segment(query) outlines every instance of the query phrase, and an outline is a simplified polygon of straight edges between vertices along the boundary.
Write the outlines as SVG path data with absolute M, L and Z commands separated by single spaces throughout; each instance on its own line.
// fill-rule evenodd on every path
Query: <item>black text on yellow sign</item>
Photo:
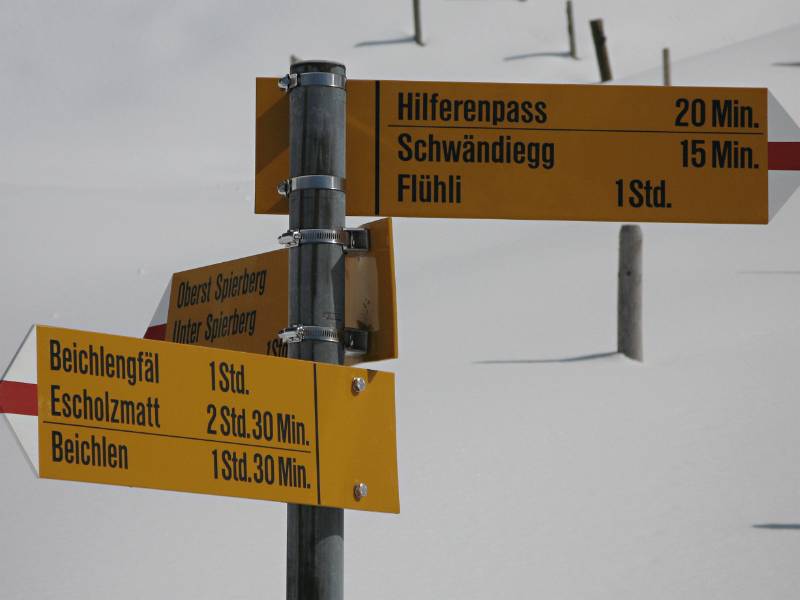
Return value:
M 767 89 L 517 84 L 350 80 L 347 85 L 347 214 L 422 217 L 725 223 L 766 223 L 769 217 L 767 107 Z M 288 206 L 274 189 L 288 171 L 288 100 L 273 78 L 257 79 L 256 120 L 256 213 L 286 213 Z
M 287 348 L 278 337 L 278 332 L 287 326 L 289 277 L 288 272 L 289 250 L 278 250 L 173 274 L 165 339 L 175 342 L 230 349 L 286 357 Z M 396 358 L 398 349 L 393 239 L 391 219 L 382 219 L 362 225 L 369 233 L 369 251 L 346 253 L 345 258 L 345 300 L 344 326 L 367 331 L 369 338 L 366 354 L 345 358 L 348 364 Z
M 247 353 L 40 326 L 37 330 L 37 382 L 39 413 L 40 476 L 49 478 L 231 496 L 383 512 L 399 512 L 397 472 L 393 374 Z M 354 377 L 363 377 L 367 387 L 358 394 L 353 388 Z M 354 487 L 365 482 L 369 494 L 357 500 Z

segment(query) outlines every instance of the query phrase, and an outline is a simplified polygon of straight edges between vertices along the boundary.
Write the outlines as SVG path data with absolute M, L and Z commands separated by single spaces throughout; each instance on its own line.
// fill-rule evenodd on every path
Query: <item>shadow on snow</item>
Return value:
M 414 36 L 406 36 L 408 37 L 397 38 L 382 40 L 370 40 L 356 43 L 354 47 L 363 47 L 383 45 L 410 43 L 414 42 L 415 40 Z
M 525 59 L 529 58 L 548 57 L 568 57 L 571 55 L 567 50 L 562 52 L 538 52 L 508 56 L 503 58 L 504 61 L 509 61 Z
M 587 361 L 614 356 L 618 352 L 608 352 L 598 353 L 569 357 L 545 359 L 519 359 L 497 360 L 492 360 L 474 361 L 473 364 L 538 364 L 561 363 L 565 363 Z

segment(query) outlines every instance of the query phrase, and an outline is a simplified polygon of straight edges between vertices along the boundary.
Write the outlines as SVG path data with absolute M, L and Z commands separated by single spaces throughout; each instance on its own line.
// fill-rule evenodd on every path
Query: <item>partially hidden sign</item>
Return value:
M 48 327 L 37 326 L 37 377 L 40 477 L 239 497 L 384 512 L 399 512 L 393 374 L 362 369 L 217 349 Z M 367 383 L 364 391 L 355 394 L 352 383 L 354 377 L 363 377 Z M 368 494 L 357 501 L 353 487 L 363 482 L 368 485 Z
M 768 152 L 768 111 L 785 113 L 766 89 L 375 81 L 347 81 L 347 214 L 422 217 L 726 223 L 765 223 L 786 198 L 772 199 L 767 169 L 780 168 L 779 144 Z M 276 193 L 276 185 L 288 174 L 288 98 L 273 78 L 258 78 L 256 85 L 256 213 L 287 213 L 287 202 Z
M 278 332 L 288 326 L 288 250 L 278 250 L 173 274 L 165 339 L 170 341 L 286 357 L 287 349 L 278 337 Z M 361 226 L 369 230 L 370 248 L 368 252 L 353 252 L 345 255 L 345 326 L 369 331 L 369 346 L 366 355 L 347 358 L 348 364 L 397 358 L 397 328 L 395 279 L 391 219 L 383 219 Z

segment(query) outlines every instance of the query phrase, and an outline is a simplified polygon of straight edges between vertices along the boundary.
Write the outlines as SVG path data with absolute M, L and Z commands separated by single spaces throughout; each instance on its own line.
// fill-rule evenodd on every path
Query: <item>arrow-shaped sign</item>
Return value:
M 281 343 L 277 332 L 287 327 L 288 301 L 288 250 L 283 249 L 176 273 L 172 277 L 145 334 L 145 338 L 274 355 L 286 356 L 286 345 Z M 397 325 L 393 241 L 391 219 L 382 219 L 360 226 L 368 233 L 369 247 L 366 251 L 345 253 L 345 327 L 364 331 L 368 335 L 366 352 L 346 355 L 345 363 L 350 365 L 370 361 L 385 360 L 397 357 Z M 247 273 L 251 274 L 253 285 L 248 294 L 225 290 L 232 280 Z M 240 316 L 240 326 L 227 328 L 219 326 L 228 316 Z
M 347 86 L 347 214 L 424 217 L 723 223 L 767 223 L 800 184 L 800 135 L 796 124 L 765 88 L 737 88 L 557 85 L 381 81 L 348 81 Z M 256 126 L 256 213 L 287 214 L 287 200 L 277 195 L 276 188 L 289 171 L 288 152 L 289 99 L 271 78 L 257 79 Z
M 34 472 L 38 475 L 38 428 L 37 415 L 38 411 L 36 377 L 37 370 L 36 359 L 36 339 L 35 328 L 31 327 L 8 367 L 0 380 L 0 409 L 12 429 Z
M 768 107 L 769 113 L 768 155 L 769 217 L 770 221 L 800 185 L 800 129 L 791 117 L 773 95 L 769 93 Z
M 0 412 L 4 412 L 36 473 L 41 477 L 272 500 L 295 503 L 388 512 L 399 512 L 394 421 L 394 376 L 390 373 L 219 349 L 39 326 L 31 329 L 0 383 Z M 369 485 L 369 496 L 353 487 Z

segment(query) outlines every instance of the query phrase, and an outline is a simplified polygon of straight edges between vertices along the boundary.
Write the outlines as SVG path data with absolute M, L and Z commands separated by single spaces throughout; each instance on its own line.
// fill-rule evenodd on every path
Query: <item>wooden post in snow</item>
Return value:
M 612 76 L 604 32 L 603 23 L 602 19 L 590 20 L 590 25 L 602 82 L 611 80 Z
M 572 0 L 567 0 L 566 5 L 569 45 L 570 58 L 576 59 L 577 57 L 574 23 L 573 12 L 573 7 Z
M 413 0 L 414 26 L 414 32 L 415 30 L 414 38 L 416 43 L 421 46 L 424 45 L 422 39 L 421 17 L 420 0 Z
M 642 231 L 638 225 L 623 225 L 620 230 L 619 241 L 618 302 L 618 352 L 634 360 L 643 361 L 642 326 Z

